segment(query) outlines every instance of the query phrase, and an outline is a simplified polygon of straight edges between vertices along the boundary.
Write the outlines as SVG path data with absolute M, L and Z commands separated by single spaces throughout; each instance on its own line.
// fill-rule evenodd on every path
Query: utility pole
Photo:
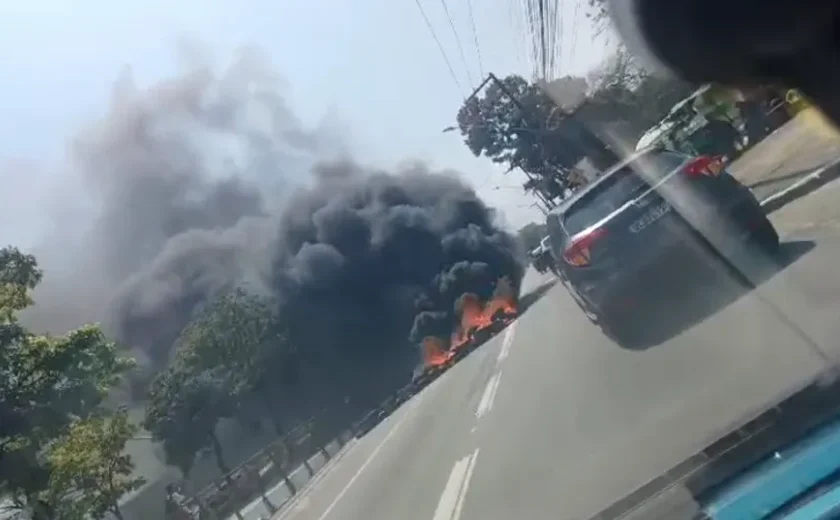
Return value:
M 525 119 L 527 111 L 525 107 L 515 95 L 493 73 L 489 73 L 485 79 L 478 85 L 470 95 L 466 97 L 464 103 L 476 97 L 486 85 L 492 81 L 520 110 L 523 116 L 523 125 L 522 130 L 532 131 L 538 134 L 545 129 L 539 127 L 535 129 L 530 128 L 530 122 Z M 534 172 L 526 170 L 519 165 L 514 165 L 510 170 L 518 169 L 524 173 L 529 180 L 535 184 L 534 188 L 531 190 L 542 205 L 541 210 L 545 213 L 549 210 L 554 207 L 554 203 L 536 184 L 542 177 Z M 447 127 L 444 131 L 454 130 L 456 127 Z
M 548 211 L 542 206 L 539 204 L 535 202 L 536 203 L 533 203 L 529 206 L 537 208 L 544 216 L 547 216 L 548 215 Z
M 528 184 L 532 186 L 530 190 L 535 196 L 546 211 L 550 210 L 556 206 L 552 193 L 545 187 L 540 185 L 540 181 L 544 179 L 551 179 L 560 172 L 568 173 L 576 169 L 563 166 L 550 164 L 546 157 L 547 147 L 544 140 L 548 133 L 547 122 L 542 120 L 539 116 L 531 113 L 511 90 L 493 73 L 489 73 L 474 91 L 465 99 L 465 103 L 476 97 L 490 82 L 494 83 L 504 95 L 512 101 L 520 111 L 522 119 L 521 127 L 514 130 L 533 132 L 539 140 L 538 145 L 542 159 L 542 171 L 534 171 L 524 168 L 519 164 L 512 165 L 510 170 L 517 169 L 523 172 L 529 180 Z M 584 140 L 575 143 L 585 156 L 589 156 L 593 149 L 592 139 L 596 139 L 601 142 L 600 138 L 586 128 L 581 128 L 581 132 L 588 135 L 579 136 Z M 570 115 L 558 106 L 555 110 L 560 110 L 566 118 Z M 456 130 L 456 126 L 445 128 L 444 132 Z M 536 115 L 537 120 L 533 120 Z
M 493 81 L 504 94 L 513 101 L 520 110 L 523 120 L 523 127 L 530 128 L 531 122 L 527 118 L 528 111 L 515 94 L 514 94 L 492 73 L 488 73 L 488 80 Z M 534 192 L 537 197 L 543 204 L 546 210 L 550 210 L 556 206 L 548 193 L 544 193 L 539 187 L 535 187 Z M 536 182 L 544 178 L 544 176 L 534 172 L 530 172 L 518 165 L 516 166 L 525 173 L 528 178 Z M 534 131 L 537 136 L 541 141 L 545 135 L 546 129 L 540 120 L 536 121 L 537 127 Z M 539 146 L 541 155 L 543 159 L 543 168 L 548 164 L 545 158 L 545 146 L 543 142 Z

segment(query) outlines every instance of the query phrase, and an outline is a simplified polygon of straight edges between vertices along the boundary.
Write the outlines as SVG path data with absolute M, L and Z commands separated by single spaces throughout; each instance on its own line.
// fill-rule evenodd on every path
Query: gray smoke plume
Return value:
M 103 321 L 108 330 L 134 351 L 149 375 L 168 362 L 172 343 L 193 312 L 219 290 L 242 284 L 275 297 L 289 316 L 304 347 L 357 380 L 364 373 L 381 373 L 391 364 L 412 364 L 418 355 L 410 346 L 422 335 L 455 326 L 457 299 L 466 291 L 489 297 L 498 278 L 507 276 L 517 288 L 523 273 L 514 238 L 496 227 L 494 213 L 452 172 L 433 172 L 418 164 L 395 172 L 371 171 L 350 159 L 337 130 L 327 125 L 308 131 L 285 102 L 276 75 L 254 53 L 247 53 L 220 75 L 203 66 L 149 89 L 136 88 L 127 74 L 119 80 L 109 114 L 77 138 L 71 150 L 72 162 L 90 218 L 82 224 L 64 232 L 60 251 L 48 245 L 40 252 L 47 274 L 29 321 L 66 328 L 91 320 Z

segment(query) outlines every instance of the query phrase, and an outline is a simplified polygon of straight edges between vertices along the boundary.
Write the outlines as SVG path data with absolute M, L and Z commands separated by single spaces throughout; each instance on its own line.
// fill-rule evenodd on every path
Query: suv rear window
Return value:
M 631 200 L 638 197 L 652 185 L 665 177 L 686 161 L 686 156 L 666 151 L 658 151 L 643 155 L 633 162 L 626 165 L 599 183 L 567 209 L 564 216 L 564 226 L 570 237 L 609 215 Z M 643 171 L 645 179 L 638 175 L 636 171 Z

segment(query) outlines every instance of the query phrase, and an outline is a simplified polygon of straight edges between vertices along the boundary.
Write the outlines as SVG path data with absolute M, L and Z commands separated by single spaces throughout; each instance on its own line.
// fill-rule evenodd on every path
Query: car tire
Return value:
M 588 320 L 593 323 L 597 324 L 599 318 L 599 314 L 588 303 L 573 286 L 561 277 L 561 281 L 575 302 L 581 309 Z
M 779 252 L 780 246 L 780 239 L 778 233 L 770 220 L 763 213 L 752 231 L 751 238 L 752 242 L 768 255 L 774 256 Z

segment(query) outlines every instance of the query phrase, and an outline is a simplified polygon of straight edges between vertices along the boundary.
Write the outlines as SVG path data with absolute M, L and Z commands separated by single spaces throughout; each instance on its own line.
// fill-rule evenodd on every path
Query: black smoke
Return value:
M 434 172 L 419 163 L 393 172 L 369 169 L 348 157 L 346 141 L 336 137 L 342 130 L 325 124 L 310 131 L 292 113 L 271 70 L 253 54 L 245 54 L 220 75 L 202 66 L 168 82 L 145 89 L 135 87 L 127 76 L 121 79 L 110 112 L 77 139 L 71 151 L 79 192 L 96 210 L 72 225 L 81 246 L 44 247 L 48 277 L 37 297 L 38 306 L 31 320 L 61 319 L 68 326 L 97 319 L 138 355 L 149 376 L 169 361 L 173 341 L 195 310 L 220 290 L 242 285 L 273 297 L 293 325 L 295 337 L 335 384 L 344 387 L 365 379 L 387 378 L 390 367 L 411 370 L 419 357 L 415 344 L 426 334 L 447 335 L 455 325 L 458 298 L 467 291 L 488 299 L 499 279 L 506 276 L 517 288 L 523 273 L 515 239 L 497 226 L 496 216 L 454 172 Z M 59 275 L 49 278 L 50 265 L 63 265 Z

